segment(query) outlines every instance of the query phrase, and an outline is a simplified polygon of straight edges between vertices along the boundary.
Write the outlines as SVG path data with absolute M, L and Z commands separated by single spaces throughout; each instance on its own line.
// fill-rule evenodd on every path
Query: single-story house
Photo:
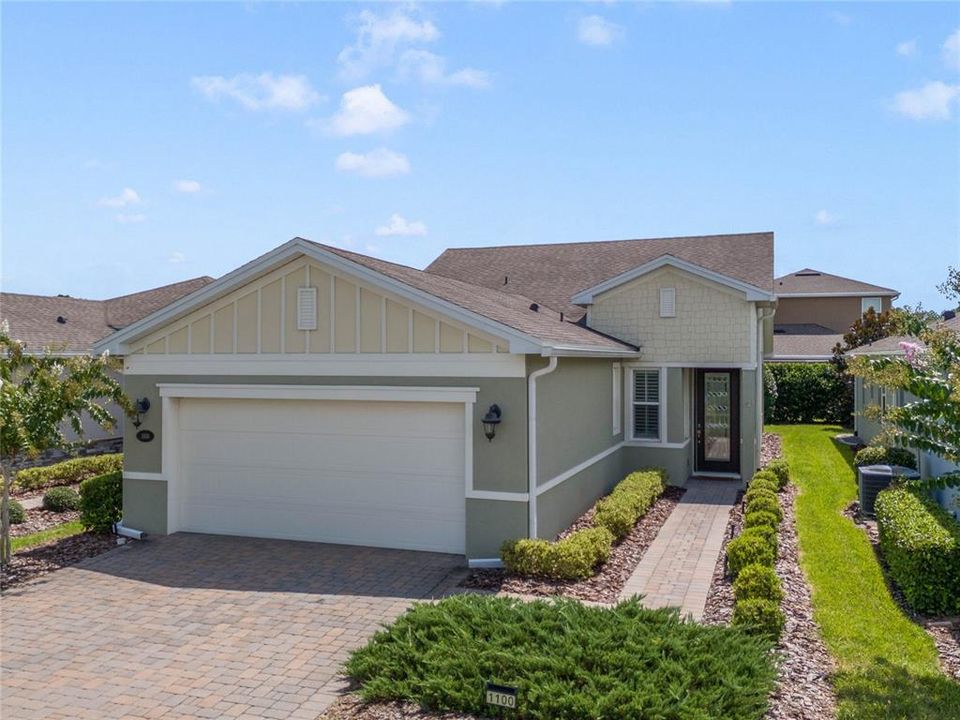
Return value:
M 882 418 L 889 408 L 900 407 L 916 400 L 914 396 L 900 389 L 882 387 L 866 382 L 857 376 L 854 387 L 854 433 L 865 443 L 869 443 L 882 432 Z M 906 354 L 900 344 L 904 342 L 922 344 L 915 338 L 900 336 L 891 336 L 852 350 L 848 354 L 852 357 L 864 356 L 873 357 L 902 357 Z M 960 470 L 960 466 L 930 452 L 917 451 L 919 472 L 923 478 L 931 478 Z M 956 489 L 937 490 L 937 500 L 960 520 L 960 490 Z M 954 315 L 942 321 L 942 326 L 960 334 L 960 317 Z
M 757 465 L 761 440 L 761 366 L 772 336 L 774 234 L 748 234 L 447 250 L 423 271 L 297 237 L 97 343 L 95 349 L 123 355 L 126 393 L 151 402 L 138 431 L 126 429 L 123 515 L 126 526 L 157 534 L 189 531 L 437 551 L 465 555 L 474 566 L 495 564 L 502 542 L 519 537 L 553 537 L 633 468 L 662 465 L 678 485 L 692 475 L 731 479 L 749 478 Z

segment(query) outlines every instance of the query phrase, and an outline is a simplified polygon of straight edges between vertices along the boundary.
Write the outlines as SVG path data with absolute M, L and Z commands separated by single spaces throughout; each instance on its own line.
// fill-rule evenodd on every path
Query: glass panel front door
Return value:
M 704 403 L 705 407 L 704 430 L 704 457 L 706 461 L 729 462 L 731 453 L 731 391 L 730 374 L 726 372 L 705 372 L 704 377 Z

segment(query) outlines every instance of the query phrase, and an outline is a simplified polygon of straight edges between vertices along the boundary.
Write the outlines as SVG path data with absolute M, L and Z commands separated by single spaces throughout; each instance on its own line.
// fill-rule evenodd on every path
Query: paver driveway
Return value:
M 19 720 L 67 718 L 317 718 L 336 692 L 338 670 L 348 654 L 382 624 L 396 617 L 415 599 L 437 596 L 454 584 L 462 558 L 451 555 L 193 534 L 179 534 L 121 548 L 52 574 L 41 582 L 8 591 L 1 600 L 2 717 Z

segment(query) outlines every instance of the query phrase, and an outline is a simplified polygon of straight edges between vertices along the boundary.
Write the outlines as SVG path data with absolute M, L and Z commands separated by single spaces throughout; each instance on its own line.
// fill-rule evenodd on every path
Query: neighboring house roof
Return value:
M 846 353 L 850 356 L 875 355 L 903 355 L 904 351 L 900 346 L 900 342 L 908 342 L 923 346 L 922 342 L 917 338 L 906 336 L 890 336 L 866 345 L 861 346 Z M 960 333 L 960 315 L 940 322 L 938 326 L 951 330 L 956 333 Z
M 829 296 L 899 296 L 899 291 L 844 277 L 809 268 L 804 269 L 776 278 L 774 282 L 774 290 L 778 297 Z
M 773 341 L 773 352 L 766 360 L 774 362 L 780 361 L 807 362 L 820 362 L 831 359 L 835 345 L 843 342 L 843 336 L 820 326 L 813 326 L 827 332 L 774 334 Z
M 669 256 L 767 292 L 773 292 L 773 232 L 758 233 L 509 246 L 447 249 L 426 268 L 426 272 L 497 290 L 502 293 L 532 298 L 576 321 L 585 315 L 584 309 L 571 301 L 575 295 L 665 256 Z
M 26 343 L 27 351 L 38 351 L 44 348 L 73 353 L 89 352 L 96 341 L 146 316 L 160 308 L 212 282 L 213 278 L 204 276 L 132 294 L 104 300 L 81 299 L 63 295 L 47 296 L 0 292 L 0 317 L 9 323 L 11 336 Z

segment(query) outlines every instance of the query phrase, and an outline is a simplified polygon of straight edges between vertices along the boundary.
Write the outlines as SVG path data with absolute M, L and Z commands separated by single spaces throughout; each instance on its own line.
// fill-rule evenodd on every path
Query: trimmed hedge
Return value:
M 579 530 L 556 542 L 537 539 L 522 539 L 505 542 L 501 549 L 501 557 L 507 570 L 521 575 L 538 576 L 561 580 L 581 580 L 593 575 L 597 567 L 608 559 L 614 538 L 607 528 L 595 527 Z
M 780 581 L 773 568 L 758 564 L 754 564 L 743 568 L 733 583 L 733 589 L 735 598 L 737 603 L 750 599 L 764 599 L 779 603 L 783 598 L 783 593 Z
M 768 599 L 753 598 L 735 602 L 732 620 L 733 626 L 742 626 L 751 631 L 775 641 L 779 639 L 785 623 L 785 618 L 777 603 Z
M 20 524 L 26 521 L 25 511 L 21 503 L 15 500 L 11 499 L 8 505 L 8 516 L 10 524 Z
M 765 512 L 769 513 L 775 517 L 778 524 L 782 519 L 782 512 L 778 502 L 776 496 L 763 495 L 759 496 L 755 496 L 747 500 L 745 508 L 745 514 L 756 512 Z
M 932 615 L 960 615 L 960 526 L 947 512 L 931 499 L 917 490 L 900 486 L 881 491 L 878 495 L 875 508 L 880 540 L 880 547 L 893 578 L 900 587 L 912 608 L 919 612 Z
M 632 529 L 638 520 L 643 517 L 655 501 L 664 492 L 666 472 L 660 469 L 634 471 L 618 484 L 610 494 L 597 502 L 593 522 L 594 526 L 607 528 L 617 540 L 624 538 Z
M 112 525 L 120 520 L 122 516 L 122 472 L 117 471 L 86 479 L 80 484 L 80 520 L 87 529 L 100 532 L 109 532 Z
M 742 534 L 728 542 L 727 547 L 727 564 L 731 575 L 736 578 L 744 568 L 750 565 L 757 564 L 772 568 L 775 562 L 776 556 L 774 548 L 759 535 Z
M 852 380 L 829 362 L 819 363 L 764 363 L 765 368 L 771 369 L 769 376 L 764 372 L 767 402 L 771 400 L 769 388 L 776 387 L 774 405 L 765 407 L 765 416 L 768 423 L 811 423 L 817 421 L 849 425 L 853 414 L 853 385 Z
M 855 456 L 854 463 L 857 467 L 872 465 L 897 465 L 916 469 L 916 455 L 908 449 L 897 447 L 869 446 L 858 451 Z
M 751 490 L 764 489 L 775 495 L 778 493 L 778 485 L 776 481 L 766 476 L 757 476 L 755 475 L 748 485 L 747 490 L 748 494 Z
M 747 527 L 741 532 L 741 536 L 755 536 L 759 537 L 773 548 L 776 554 L 778 547 L 777 529 L 771 525 L 763 524 L 750 527 Z
M 753 511 L 745 513 L 743 526 L 745 530 L 756 527 L 767 527 L 776 530 L 780 522 L 777 516 L 772 513 L 764 511 Z
M 75 458 L 47 466 L 28 468 L 19 471 L 15 477 L 13 487 L 22 490 L 33 490 L 62 485 L 67 485 L 77 483 L 91 477 L 122 470 L 123 458 L 123 453 L 117 453 Z
M 77 510 L 79 508 L 80 500 L 79 494 L 74 490 L 68 487 L 55 487 L 45 493 L 42 499 L 42 505 L 45 510 L 56 512 L 64 512 Z
M 777 494 L 766 485 L 762 484 L 754 486 L 752 482 L 744 495 L 744 500 L 748 506 L 753 502 L 761 498 L 767 499 L 773 502 L 777 502 Z
M 789 483 L 789 464 L 784 458 L 778 458 L 767 464 L 762 472 L 768 472 L 772 474 L 776 477 L 778 485 L 778 489 L 783 490 Z

